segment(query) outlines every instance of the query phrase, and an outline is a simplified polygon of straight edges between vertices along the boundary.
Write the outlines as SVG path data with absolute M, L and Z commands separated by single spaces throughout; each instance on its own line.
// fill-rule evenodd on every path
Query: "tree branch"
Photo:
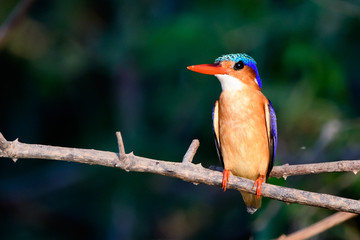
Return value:
M 2 25 L 0 28 L 0 50 L 6 41 L 8 37 L 14 30 L 18 25 L 24 17 L 26 13 L 32 4 L 33 4 L 34 0 L 21 0 L 17 5 L 13 11 Z
M 341 161 L 331 162 L 319 163 L 307 164 L 291 165 L 287 164 L 280 166 L 274 166 L 272 171 L 269 176 L 271 177 L 281 178 L 282 177 L 286 179 L 288 176 L 300 175 L 313 174 L 323 173 L 338 172 L 352 172 L 356 175 L 360 169 L 360 160 L 343 160 Z
M 175 177 L 189 182 L 220 186 L 222 182 L 222 173 L 204 168 L 199 164 L 176 162 L 171 162 L 152 159 L 136 156 L 132 153 L 128 154 L 120 158 L 119 154 L 113 152 L 85 149 L 81 149 L 22 143 L 17 140 L 9 142 L 0 134 L 0 157 L 7 157 L 15 160 L 19 158 L 31 158 L 57 160 L 68 161 L 119 168 L 129 171 L 145 172 L 158 174 L 166 176 Z M 333 210 L 356 213 L 360 213 L 360 201 L 338 197 L 326 194 L 322 194 L 299 190 L 262 183 L 262 196 L 274 199 L 288 203 L 295 203 L 318 207 L 328 208 Z M 254 181 L 248 179 L 233 176 L 229 178 L 228 188 L 255 194 L 253 187 Z M 191 153 L 195 150 L 189 150 Z
M 274 166 L 269 176 L 269 177 L 284 178 L 285 180 L 290 176 L 300 175 L 317 174 L 321 173 L 342 172 L 352 172 L 356 175 L 360 169 L 360 160 L 341 160 L 343 161 L 329 162 L 318 163 L 308 164 L 304 164 L 292 165 L 286 164 L 278 166 Z M 224 168 L 217 166 L 210 166 L 210 169 L 220 171 Z
M 283 235 L 278 238 L 278 240 L 296 240 L 307 239 L 327 230 L 337 225 L 354 217 L 358 216 L 358 214 L 351 213 L 345 212 L 338 212 L 316 223 L 298 231 L 290 234 L 288 235 Z

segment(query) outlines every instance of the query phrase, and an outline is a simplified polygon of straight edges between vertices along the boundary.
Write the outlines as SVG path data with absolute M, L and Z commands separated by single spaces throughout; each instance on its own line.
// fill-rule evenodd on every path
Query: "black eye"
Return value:
M 244 68 L 244 64 L 243 61 L 239 61 L 235 63 L 233 67 L 234 70 L 239 70 L 243 68 Z

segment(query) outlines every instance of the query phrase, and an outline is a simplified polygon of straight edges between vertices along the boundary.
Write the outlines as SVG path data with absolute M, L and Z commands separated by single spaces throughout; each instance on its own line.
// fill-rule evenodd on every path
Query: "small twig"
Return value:
M 120 131 L 117 131 L 116 134 L 118 143 L 118 147 L 119 151 L 120 159 L 122 159 L 126 157 L 126 154 L 123 141 L 122 136 Z
M 199 140 L 195 139 L 194 139 L 188 149 L 183 158 L 182 162 L 185 163 L 192 163 L 194 157 L 198 148 L 199 148 L 200 144 Z
M 21 0 L 23 1 L 19 2 L 13 11 L 2 25 L 0 28 L 0 50 L 6 41 L 8 37 L 14 30 L 24 17 L 26 13 L 34 1 L 35 0 Z
M 327 230 L 337 225 L 354 217 L 358 216 L 358 214 L 351 213 L 345 212 L 338 212 L 316 223 L 298 231 L 290 234 L 288 235 L 283 235 L 278 238 L 278 240 L 298 240 L 307 239 Z

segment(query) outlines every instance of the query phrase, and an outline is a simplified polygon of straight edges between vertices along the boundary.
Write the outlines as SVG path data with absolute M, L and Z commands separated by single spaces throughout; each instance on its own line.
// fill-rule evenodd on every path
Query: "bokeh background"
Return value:
M 199 1 L 155 0 L 151 1 L 113 0 L 44 1 L 40 0 L 34 2 L 28 13 L 0 49 L 0 130 L 9 141 L 18 138 L 21 142 L 112 151 L 117 151 L 115 131 L 121 130 L 126 150 L 140 156 L 179 162 L 193 138 L 198 138 L 201 144 L 194 161 L 205 166 L 218 165 L 211 128 L 211 109 L 220 92 L 220 85 L 215 77 L 192 73 L 185 68 L 189 65 L 211 63 L 221 54 L 245 52 L 256 58 L 265 96 L 271 99 L 278 116 L 279 146 L 275 165 L 358 159 L 360 155 L 360 73 L 360 1 L 323 0 L 301 1 Z M 20 159 L 16 164 L 9 159 L 0 159 L 0 239 L 270 239 L 305 227 L 333 213 L 333 211 L 263 199 L 263 208 L 253 215 L 247 214 L 239 192 L 230 189 L 224 193 L 217 187 L 193 184 L 176 179 L 151 174 L 127 172 L 111 168 L 56 161 Z M 291 177 L 287 179 L 269 179 L 270 183 L 312 191 L 359 199 L 360 180 L 352 173 Z M 320 235 L 318 239 L 360 239 L 360 220 L 353 219 Z M 17 4 L 14 0 L 0 0 L 0 24 L 4 22 Z

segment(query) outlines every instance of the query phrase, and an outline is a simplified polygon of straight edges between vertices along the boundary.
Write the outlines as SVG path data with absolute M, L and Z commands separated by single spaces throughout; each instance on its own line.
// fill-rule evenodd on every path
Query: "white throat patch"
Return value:
M 234 77 L 230 76 L 226 74 L 216 74 L 215 76 L 217 77 L 221 84 L 222 90 L 225 91 L 235 90 L 239 90 L 243 89 L 245 84 L 243 83 L 238 79 Z

